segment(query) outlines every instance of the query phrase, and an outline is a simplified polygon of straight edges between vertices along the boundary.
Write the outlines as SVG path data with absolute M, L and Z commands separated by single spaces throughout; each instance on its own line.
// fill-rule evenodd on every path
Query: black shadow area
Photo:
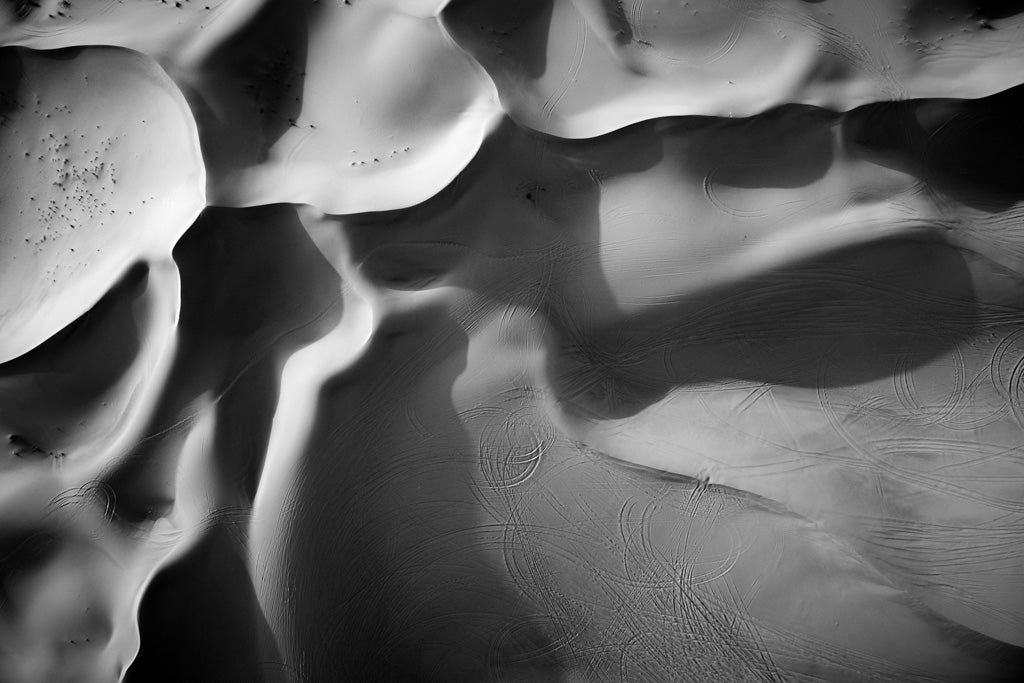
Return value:
M 1019 113 L 1024 107 L 1024 86 L 1019 86 L 978 100 L 928 99 L 872 104 L 857 108 L 843 116 L 842 131 L 846 148 L 854 155 L 884 166 L 915 175 L 943 194 L 974 208 L 991 211 L 1004 211 L 1024 199 L 1024 173 L 1020 172 L 1024 159 L 1024 129 L 1020 126 Z
M 316 0 L 269 0 L 252 17 L 209 55 L 197 71 L 198 77 L 186 76 L 177 80 L 195 115 L 204 159 L 206 163 L 211 197 L 216 197 L 218 184 L 239 170 L 255 166 L 267 160 L 269 151 L 289 128 L 296 126 L 301 113 L 308 56 L 310 27 L 316 22 L 324 7 Z
M 134 382 L 120 385 L 140 356 L 146 319 L 152 312 L 145 297 L 149 286 L 148 265 L 139 262 L 127 270 L 120 280 L 88 311 L 51 337 L 25 354 L 0 365 L 0 422 L 11 431 L 6 437 L 16 461 L 37 460 L 49 466 L 74 449 L 95 423 L 105 424 L 111 422 L 109 405 L 122 403 L 135 387 Z
M 244 565 L 245 546 L 222 548 L 228 518 L 246 517 L 258 484 L 278 397 L 281 368 L 293 352 L 332 330 L 341 318 L 341 278 L 313 244 L 290 204 L 242 209 L 208 208 L 173 250 L 181 274 L 182 300 L 175 360 L 146 435 L 127 458 L 103 478 L 114 502 L 114 518 L 133 527 L 167 513 L 180 497 L 209 496 L 216 525 L 195 550 L 158 576 L 141 616 L 142 644 L 135 680 L 250 680 L 241 675 L 256 665 L 254 657 L 233 663 L 236 653 L 249 650 L 253 638 L 262 633 L 261 617 L 252 609 L 251 580 Z M 174 486 L 181 436 L 195 417 L 195 399 L 204 394 L 214 399 L 215 437 L 206 449 L 214 475 L 204 491 L 177 491 Z M 195 647 L 197 660 L 170 663 L 162 658 L 169 652 L 188 652 Z M 236 636 L 218 632 L 218 618 L 236 620 Z M 188 596 L 213 600 L 209 606 L 183 606 L 182 601 Z M 217 671 L 231 672 L 239 677 L 216 678 Z M 163 666 L 165 678 L 150 679 Z M 207 667 L 210 675 L 191 676 Z
M 224 683 L 273 683 L 286 681 L 274 641 L 248 577 L 244 546 L 225 524 L 217 524 L 186 555 L 161 571 L 147 588 L 139 612 L 142 648 L 125 675 L 126 683 L 178 683 L 182 681 L 216 681 Z
M 489 71 L 500 63 L 510 62 L 528 78 L 538 78 L 544 74 L 547 68 L 546 52 L 544 48 L 548 43 L 554 0 L 457 0 L 447 5 L 442 14 L 442 20 L 454 39 Z
M 452 401 L 453 384 L 466 367 L 468 337 L 443 308 L 431 306 L 412 312 L 387 315 L 375 332 L 364 357 L 325 385 L 319 398 L 314 431 L 300 467 L 297 483 L 289 498 L 297 502 L 277 551 L 289 621 L 274 630 L 290 634 L 293 663 L 308 680 L 400 681 L 561 680 L 560 655 L 540 629 L 525 628 L 512 643 L 501 635 L 530 612 L 529 606 L 500 570 L 501 532 L 481 522 L 479 501 L 471 478 L 479 463 L 474 443 L 465 432 Z

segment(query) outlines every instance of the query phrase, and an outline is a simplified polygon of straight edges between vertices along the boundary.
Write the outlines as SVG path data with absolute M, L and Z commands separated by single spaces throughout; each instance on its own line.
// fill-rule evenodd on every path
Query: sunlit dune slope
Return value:
M 0 272 L 0 361 L 12 359 L 34 347 L 88 310 L 137 259 L 164 259 L 204 205 L 205 176 L 195 124 L 180 92 L 152 59 L 123 49 L 93 47 L 48 51 L 0 48 L 3 129 L 0 133 L 0 158 L 4 158 L 0 187 L 0 227 L 3 243 Z
M 1015 2 L 486 0 L 19 0 L 0 3 L 0 683 L 200 681 L 1018 681 L 1024 668 L 1024 141 L 1021 125 L 1024 6 Z
M 638 3 L 607 0 L 523 0 L 514 2 L 465 0 L 449 3 L 442 16 L 451 35 L 483 64 L 496 82 L 504 108 L 518 121 L 537 130 L 565 137 L 592 137 L 646 119 L 676 115 L 748 116 L 785 103 L 804 103 L 843 111 L 873 101 L 929 97 L 983 97 L 1022 83 L 1020 64 L 1024 56 L 1024 19 L 1014 11 L 1014 3 L 945 1 L 897 3 L 886 0 L 809 2 L 805 0 L 642 0 Z

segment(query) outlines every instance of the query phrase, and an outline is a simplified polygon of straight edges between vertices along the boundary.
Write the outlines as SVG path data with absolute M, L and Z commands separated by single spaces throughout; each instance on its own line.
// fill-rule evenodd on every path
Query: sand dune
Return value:
M 518 121 L 536 130 L 564 137 L 592 137 L 650 118 L 681 115 L 748 116 L 785 103 L 803 103 L 844 111 L 869 102 L 928 97 L 983 97 L 1018 84 L 1024 20 L 1007 8 L 1015 3 L 930 2 L 896 3 L 878 0 L 857 3 L 778 0 L 747 2 L 740 0 L 641 1 L 598 0 L 494 2 L 451 2 L 442 16 L 452 36 L 483 64 L 497 84 L 504 108 Z
M 4 247 L 0 286 L 4 294 L 0 310 L 0 360 L 10 360 L 29 350 L 87 311 L 135 260 L 167 258 L 171 248 L 196 217 L 204 202 L 204 174 L 195 125 L 180 92 L 152 60 L 126 50 L 95 48 L 48 51 L 2 48 L 4 131 L 1 154 L 5 158 L 2 213 Z
M 345 213 L 379 210 L 420 203 L 444 187 L 466 165 L 501 114 L 494 88 L 483 69 L 446 40 L 436 18 L 397 13 L 375 3 L 327 3 L 281 0 L 266 3 L 250 21 L 221 43 L 193 69 L 179 76 L 198 117 L 210 179 L 210 202 L 221 206 L 245 206 L 277 202 L 308 203 L 328 212 Z M 430 63 L 430 70 L 415 68 Z
M 1024 664 L 1024 184 L 1020 181 L 1023 15 L 1016 3 L 937 2 L 505 0 L 142 0 L 131 2 L 38 0 L 0 6 L 0 429 L 8 444 L 0 461 L 0 681 L 1017 681 Z

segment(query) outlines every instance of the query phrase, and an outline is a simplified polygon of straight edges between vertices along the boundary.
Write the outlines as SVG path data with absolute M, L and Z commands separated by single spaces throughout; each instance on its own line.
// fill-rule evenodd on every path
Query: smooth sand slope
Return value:
M 35 2 L 0 5 L 0 340 L 0 662 L 0 681 L 1016 681 L 1024 669 L 1024 186 L 1020 179 L 1024 9 L 1016 3 L 588 0 L 172 0 Z
M 1024 56 L 1024 21 L 1010 3 L 949 0 L 897 3 L 881 0 L 859 2 L 791 0 L 569 0 L 520 0 L 515 2 L 458 0 L 447 5 L 442 17 L 452 36 L 482 63 L 497 83 L 503 106 L 516 120 L 536 130 L 565 137 L 593 137 L 648 118 L 677 115 L 748 116 L 785 103 L 802 103 L 843 110 L 874 101 L 929 97 L 982 97 L 1019 84 L 1019 65 Z
M 89 309 L 135 260 L 164 258 L 204 205 L 204 174 L 195 124 L 179 91 L 157 65 L 142 55 L 113 47 L 38 51 L 8 46 L 1 51 L 3 130 L 0 153 L 4 160 L 1 211 L 3 248 L 0 275 L 0 360 L 9 360 L 33 348 Z

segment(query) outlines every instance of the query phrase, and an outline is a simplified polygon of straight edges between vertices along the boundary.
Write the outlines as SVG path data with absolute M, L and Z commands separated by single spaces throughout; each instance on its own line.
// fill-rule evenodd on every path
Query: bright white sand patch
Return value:
M 146 56 L 120 49 L 96 47 L 50 52 L 8 47 L 2 51 L 4 125 L 0 139 L 0 156 L 5 160 L 0 187 L 0 361 L 22 355 L 88 310 L 135 261 L 164 258 L 203 207 L 205 178 L 195 125 L 182 96 L 160 68 Z

